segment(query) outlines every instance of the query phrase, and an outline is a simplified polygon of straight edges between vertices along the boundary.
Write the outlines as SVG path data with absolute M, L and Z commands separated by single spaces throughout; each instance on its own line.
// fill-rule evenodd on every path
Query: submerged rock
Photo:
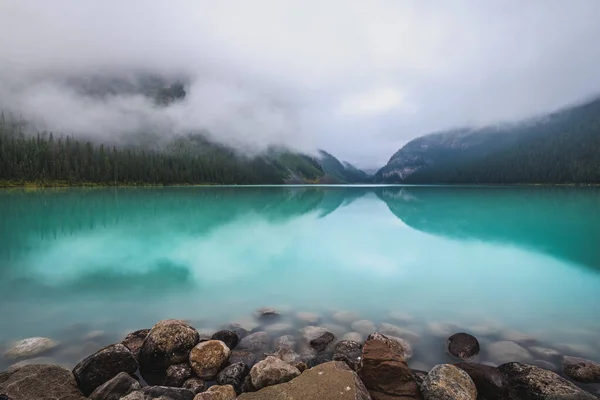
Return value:
M 454 365 L 466 372 L 474 382 L 479 396 L 484 398 L 487 400 L 504 400 L 509 398 L 508 387 L 505 382 L 502 374 L 498 368 L 481 364 L 473 363 L 458 363 Z
M 533 360 L 532 365 L 536 366 L 543 369 L 549 370 L 554 372 L 558 372 L 561 370 L 556 365 L 550 362 L 543 360 Z
M 296 318 L 301 322 L 307 325 L 314 325 L 319 323 L 320 322 L 320 318 L 317 314 L 306 312 L 299 312 L 296 314 Z
M 565 356 L 563 360 L 563 371 L 567 376 L 576 381 L 584 383 L 600 383 L 600 364 L 593 361 L 581 358 L 569 356 Z
M 363 342 L 365 337 L 361 334 L 357 332 L 347 332 L 349 333 L 345 333 L 341 338 L 341 340 L 348 340 L 358 342 Z
M 271 324 L 265 327 L 265 331 L 270 334 L 273 335 L 288 333 L 294 330 L 294 327 L 289 323 L 283 322 L 279 322 L 277 323 Z
M 191 351 L 189 357 L 189 362 L 195 375 L 203 379 L 214 379 L 227 363 L 230 353 L 230 349 L 222 342 L 218 340 L 209 340 L 211 341 L 202 342 L 195 346 Z
M 356 331 L 364 335 L 368 335 L 375 332 L 376 330 L 374 323 L 368 320 L 361 320 L 354 322 L 351 324 L 351 328 L 355 331 Z
M 334 321 L 338 323 L 347 325 L 359 319 L 360 317 L 358 313 L 350 311 L 339 311 L 334 313 L 332 317 Z
M 421 387 L 421 391 L 425 400 L 477 400 L 477 390 L 475 384 L 468 374 L 461 369 L 449 364 L 441 364 L 434 367 L 423 381 Z
M 254 388 L 259 389 L 269 386 L 287 382 L 299 375 L 300 375 L 300 371 L 296 368 L 275 357 L 270 356 L 259 362 L 253 366 L 250 372 L 251 381 Z
M 237 333 L 229 330 L 222 330 L 217 332 L 212 335 L 211 340 L 219 340 L 226 344 L 229 349 L 232 350 L 236 347 L 240 339 Z
M 418 386 L 411 372 L 406 363 L 400 355 L 390 347 L 386 341 L 374 339 L 367 339 L 362 350 L 362 363 L 359 369 L 358 374 L 373 399 L 391 399 L 395 398 L 408 399 L 420 399 L 420 395 Z
M 243 393 L 237 400 L 289 400 L 293 399 L 302 400 L 371 400 L 366 388 L 356 374 L 348 366 L 341 362 L 333 362 L 325 363 L 306 371 L 294 379 L 286 383 L 266 387 L 254 393 Z
M 90 400 L 118 400 L 132 392 L 141 388 L 139 382 L 126 372 L 122 372 L 117 375 L 94 390 L 92 394 L 87 398 Z
M 36 357 L 48 352 L 53 349 L 58 345 L 54 340 L 43 337 L 32 337 L 16 341 L 11 344 L 8 350 L 5 352 L 4 357 L 9 359 L 28 358 Z
M 267 352 L 270 341 L 270 338 L 267 332 L 263 331 L 259 331 L 248 335 L 241 339 L 236 349 L 237 350 L 243 350 L 255 353 L 258 352 Z
M 121 343 L 129 349 L 136 359 L 138 358 L 140 350 L 144 341 L 148 335 L 151 329 L 141 329 L 143 330 L 138 330 L 128 334 L 125 338 Z
M 28 365 L 21 368 L 8 372 L 0 373 L 0 394 L 5 396 L 5 399 L 14 400 L 85 400 L 85 397 L 78 388 L 73 374 L 68 369 L 54 365 Z
M 195 329 L 179 320 L 165 320 L 159 322 L 151 329 L 140 350 L 138 358 L 141 370 L 165 370 L 169 366 L 175 364 L 179 364 L 187 361 L 191 350 L 199 342 L 199 334 Z
M 498 341 L 487 346 L 487 354 L 492 360 L 501 364 L 514 361 L 525 362 L 529 362 L 533 360 L 531 354 L 528 350 L 516 343 L 511 341 Z
M 293 335 L 284 335 L 275 339 L 273 343 L 273 346 L 275 350 L 286 349 L 294 350 L 296 346 L 296 341 Z
M 275 309 L 271 307 L 262 307 L 256 311 L 255 316 L 258 320 L 263 321 L 273 321 L 278 320 L 281 316 L 279 312 Z
M 133 374 L 138 370 L 138 364 L 132 353 L 122 343 L 108 346 L 89 356 L 78 363 L 73 370 L 73 374 L 81 391 L 88 396 L 98 387 L 108 381 L 122 372 Z
M 241 362 L 237 362 L 228 366 L 220 372 L 217 376 L 216 380 L 219 385 L 230 385 L 234 388 L 236 393 L 241 393 L 244 381 L 250 370 L 248 366 Z
M 452 333 L 457 331 L 459 327 L 456 324 L 448 322 L 429 322 L 428 325 L 429 330 L 432 335 L 442 337 L 449 337 Z
M 551 358 L 557 358 L 561 357 L 561 353 L 556 350 L 539 346 L 532 346 L 528 348 L 528 349 L 531 354 L 537 357 L 553 359 Z
M 479 353 L 480 349 L 479 343 L 477 339 L 473 336 L 469 334 L 465 333 L 457 333 L 449 337 L 448 342 L 448 352 L 452 355 L 456 357 L 461 359 L 466 360 L 470 359 Z
M 398 337 L 413 343 L 417 343 L 420 339 L 420 335 L 416 332 L 412 330 L 400 327 L 387 323 L 382 323 L 380 326 L 379 332 L 384 334 L 388 336 Z
M 310 346 L 316 350 L 317 352 L 321 352 L 323 351 L 334 341 L 335 337 L 331 332 L 324 332 L 323 334 L 314 339 L 309 342 Z
M 530 335 L 517 331 L 512 330 L 508 330 L 501 333 L 501 337 L 503 340 L 516 342 L 522 345 L 532 345 L 537 343 L 537 339 Z
M 239 350 L 235 350 L 230 353 L 229 362 L 232 363 L 242 362 L 249 367 L 251 367 L 257 362 L 265 358 L 264 354 L 257 354 L 246 351 Z
M 561 400 L 596 400 L 595 396 L 579 388 L 570 382 L 553 372 L 530 365 L 514 362 L 503 364 L 498 367 L 503 375 L 509 389 L 510 399 Z

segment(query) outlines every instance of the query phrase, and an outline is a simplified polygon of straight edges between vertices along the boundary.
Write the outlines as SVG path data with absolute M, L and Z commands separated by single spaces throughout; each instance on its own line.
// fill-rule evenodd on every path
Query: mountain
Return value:
M 548 115 L 514 124 L 505 124 L 480 128 L 462 128 L 426 135 L 412 140 L 393 155 L 385 166 L 375 174 L 374 182 L 418 184 L 464 184 L 553 183 L 600 183 L 600 98 L 561 110 Z
M 323 183 L 363 183 L 368 181 L 368 177 L 366 173 L 358 169 L 349 163 L 340 161 L 335 157 L 329 153 L 323 150 L 319 150 L 319 156 L 318 161 L 323 168 L 325 175 L 323 178 Z

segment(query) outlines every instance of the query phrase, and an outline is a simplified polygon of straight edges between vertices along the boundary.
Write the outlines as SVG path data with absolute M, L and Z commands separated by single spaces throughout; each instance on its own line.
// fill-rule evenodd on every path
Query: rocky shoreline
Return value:
M 454 361 L 421 369 L 409 368 L 408 362 L 413 358 L 419 337 L 407 328 L 384 323 L 377 327 L 369 320 L 356 320 L 355 315 L 339 313 L 338 320 L 345 320 L 354 331 L 343 334 L 320 324 L 319 315 L 298 312 L 294 317 L 304 322 L 303 327 L 295 332 L 276 310 L 266 308 L 258 311 L 251 329 L 234 323 L 216 332 L 199 331 L 182 320 L 163 320 L 152 327 L 130 333 L 119 343 L 109 345 L 84 358 L 71 370 L 59 365 L 42 363 L 41 356 L 58 346 L 53 340 L 46 338 L 28 338 L 12 344 L 3 357 L 19 361 L 0 374 L 0 400 L 159 400 L 221 400 L 306 399 L 333 400 L 342 399 L 365 400 L 419 399 L 428 400 L 520 400 L 597 399 L 600 376 L 600 364 L 531 343 L 526 349 L 514 340 L 481 341 L 471 333 L 452 332 L 440 340 L 440 348 Z M 483 351 L 501 361 L 501 365 L 480 359 Z M 520 344 L 528 339 L 520 336 Z

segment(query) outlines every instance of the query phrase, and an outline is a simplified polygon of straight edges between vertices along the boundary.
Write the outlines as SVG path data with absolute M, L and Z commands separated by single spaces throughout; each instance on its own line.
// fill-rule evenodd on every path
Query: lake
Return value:
M 369 330 L 368 322 L 352 325 L 355 320 L 369 320 L 379 329 L 384 322 L 401 329 L 416 351 L 409 365 L 425 369 L 450 359 L 444 352 L 445 337 L 460 330 L 476 334 L 483 346 L 480 361 L 502 362 L 485 348 L 496 340 L 514 340 L 524 347 L 538 345 L 600 361 L 600 190 L 596 188 L 550 187 L 424 187 L 364 186 L 354 187 L 276 187 L 83 188 L 0 191 L 0 346 L 5 347 L 14 339 L 44 335 L 62 344 L 44 358 L 69 366 L 106 344 L 121 340 L 130 331 L 150 327 L 160 319 L 184 319 L 202 332 L 211 332 L 234 321 L 253 330 L 262 329 L 251 316 L 261 306 L 275 307 L 283 316 L 277 328 L 266 327 L 273 336 L 295 332 L 304 324 L 296 318 L 296 312 L 311 312 L 338 337 L 352 331 Z M 2 370 L 15 360 L 1 359 Z

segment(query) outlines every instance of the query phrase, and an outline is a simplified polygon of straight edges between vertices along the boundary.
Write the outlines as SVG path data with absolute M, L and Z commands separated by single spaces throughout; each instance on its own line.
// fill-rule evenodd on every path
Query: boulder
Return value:
M 259 362 L 252 367 L 250 374 L 252 384 L 256 389 L 260 389 L 269 386 L 287 382 L 299 375 L 300 375 L 300 371 L 296 368 L 273 356 L 270 356 Z
M 125 338 L 121 343 L 129 349 L 137 360 L 140 350 L 144 341 L 148 335 L 151 329 L 141 329 L 143 330 L 138 330 L 128 334 Z
M 326 328 L 322 327 L 314 326 L 306 326 L 299 330 L 301 337 L 304 342 L 308 343 L 312 340 L 316 339 L 324 334 L 328 332 Z
M 341 338 L 341 340 L 348 340 L 362 343 L 364 340 L 364 336 L 357 332 L 346 332 Z
M 480 350 L 479 342 L 475 337 L 467 333 L 456 333 L 448 338 L 448 352 L 452 355 L 460 359 L 464 360 L 468 360 L 478 354 Z
M 533 361 L 532 355 L 528 350 L 516 343 L 511 341 L 498 341 L 487 346 L 487 354 L 491 360 L 500 364 L 516 361 L 523 362 Z
M 331 332 L 324 332 L 323 334 L 314 339 L 309 342 L 310 346 L 318 352 L 320 352 L 325 351 L 328 346 L 334 341 L 335 337 Z
M 182 387 L 183 383 L 188 379 L 192 377 L 192 370 L 191 366 L 187 363 L 182 363 L 180 364 L 175 364 L 168 367 L 165 373 L 164 386 L 175 387 Z
M 413 343 L 417 343 L 420 339 L 420 335 L 416 332 L 412 330 L 387 323 L 382 323 L 380 326 L 379 332 L 384 334 L 388 336 L 392 336 L 401 338 Z
M 229 349 L 232 350 L 236 347 L 239 342 L 239 337 L 237 333 L 229 330 L 222 330 L 217 332 L 212 335 L 211 340 L 219 340 L 226 344 Z
M 0 393 L 10 400 L 85 400 L 85 396 L 80 391 L 77 386 L 74 376 L 68 369 L 54 365 L 38 365 L 28 365 L 18 369 L 7 372 L 0 373 Z
M 230 349 L 222 342 L 218 340 L 209 340 L 211 341 L 202 342 L 196 345 L 191 351 L 189 357 L 189 362 L 195 375 L 203 379 L 214 379 L 227 363 L 230 353 Z
M 517 331 L 513 330 L 501 331 L 500 338 L 506 341 L 512 341 L 526 346 L 531 345 L 537 344 L 537 339 L 533 336 Z
M 270 338 L 267 332 L 263 331 L 259 331 L 248 335 L 241 339 L 237 346 L 236 350 L 243 350 L 248 351 L 253 353 L 262 352 L 267 352 L 270 341 Z
M 120 400 L 193 400 L 195 395 L 192 391 L 182 388 L 177 388 L 161 386 L 149 386 L 132 392 L 126 396 L 121 398 Z
M 429 330 L 432 335 L 440 337 L 448 337 L 459 328 L 456 324 L 448 322 L 431 322 L 427 324 Z
M 8 359 L 31 358 L 36 357 L 48 352 L 57 346 L 57 342 L 51 339 L 43 337 L 32 337 L 24 339 L 15 342 L 10 345 L 8 350 L 4 353 L 4 357 Z
M 256 311 L 255 316 L 259 321 L 265 322 L 271 322 L 277 320 L 281 317 L 280 313 L 275 309 L 271 307 L 262 307 Z
M 126 372 L 121 372 L 113 378 L 96 388 L 88 398 L 90 400 L 118 400 L 132 392 L 141 388 L 139 382 Z
M 280 322 L 272 324 L 271 324 L 267 326 L 264 328 L 267 333 L 271 335 L 280 335 L 291 332 L 295 329 L 294 328 L 290 323 L 284 322 Z
M 150 331 L 143 343 L 140 349 L 138 358 L 141 370 L 165 370 L 169 365 L 178 364 L 188 361 L 190 350 L 199 342 L 199 334 L 195 329 L 181 321 L 177 320 L 165 320 L 157 323 Z
M 301 356 L 293 350 L 285 348 L 282 348 L 278 350 L 273 354 L 269 354 L 281 359 L 285 362 L 292 364 L 297 362 L 301 362 L 303 360 L 302 356 Z
M 314 325 L 319 323 L 320 322 L 320 318 L 317 314 L 306 312 L 298 312 L 296 315 L 297 320 L 304 324 L 309 325 Z
M 561 357 L 561 353 L 556 350 L 549 348 L 538 346 L 530 346 L 532 347 L 528 347 L 529 352 L 535 357 L 552 359 Z
M 434 367 L 423 381 L 421 387 L 421 391 L 425 400 L 477 400 L 477 390 L 475 384 L 468 374 L 461 369 L 449 364 L 439 364 Z
M 237 396 L 234 388 L 230 385 L 223 386 L 212 386 L 205 392 L 197 394 L 194 398 L 194 400 L 235 400 Z
M 367 339 L 362 350 L 362 363 L 359 369 L 358 374 L 374 400 L 383 399 L 402 399 L 404 400 L 421 398 L 418 386 L 411 372 L 403 358 L 395 351 L 391 348 L 385 340 L 371 339 Z
M 217 376 L 216 380 L 219 385 L 230 385 L 234 388 L 236 393 L 241 393 L 244 381 L 244 380 L 250 371 L 249 367 L 245 363 L 239 362 L 230 365 L 223 369 Z
M 508 386 L 506 385 L 502 374 L 498 368 L 476 363 L 458 363 L 454 365 L 466 372 L 474 382 L 479 396 L 484 398 L 487 400 L 503 400 L 508 399 Z
M 422 383 L 427 376 L 428 374 L 428 372 L 422 370 L 412 369 L 411 368 L 411 372 L 420 390 Z
M 569 356 L 565 356 L 563 359 L 563 370 L 566 375 L 577 382 L 588 383 L 600 383 L 600 364 L 593 361 L 581 358 Z
M 237 400 L 289 400 L 294 399 L 311 400 L 315 399 L 322 400 L 372 400 L 363 384 L 356 374 L 348 366 L 341 362 L 333 362 L 325 363 L 306 371 L 296 378 L 286 383 L 266 387 L 254 393 L 243 393 Z
M 204 381 L 199 378 L 195 377 L 193 377 L 188 379 L 183 383 L 182 387 L 191 391 L 195 394 L 203 392 L 205 389 L 205 385 Z
M 555 372 L 559 372 L 560 368 L 556 365 L 550 362 L 543 360 L 533 360 L 531 364 L 540 368 L 549 370 Z
M 359 320 L 360 317 L 358 313 L 350 311 L 337 311 L 339 312 L 335 312 L 332 316 L 333 320 L 341 324 L 346 325 L 350 324 L 355 321 Z
M 346 363 L 352 370 L 357 371 L 360 364 L 361 359 L 362 355 L 362 344 L 354 341 L 346 340 L 342 340 L 335 345 L 333 353 L 333 361 L 342 361 Z
M 364 335 L 368 335 L 375 332 L 376 330 L 374 323 L 368 320 L 361 320 L 354 322 L 351 324 L 351 328 L 355 331 L 356 331 Z
M 232 363 L 242 362 L 249 367 L 251 367 L 257 362 L 265 358 L 264 354 L 257 354 L 246 351 L 235 350 L 230 353 L 229 362 Z
M 296 341 L 293 335 L 284 335 L 275 339 L 273 343 L 273 348 L 274 346 L 275 350 L 286 349 L 294 350 L 296 346 Z
M 138 368 L 138 364 L 135 358 L 128 348 L 121 344 L 114 344 L 106 347 L 80 361 L 73 369 L 73 373 L 80 389 L 87 397 L 98 387 L 113 378 L 121 372 L 125 372 L 129 374 L 134 374 Z
M 405 361 L 409 361 L 413 356 L 413 351 L 412 347 L 409 342 L 401 338 L 385 335 L 378 332 L 372 334 L 367 337 L 367 340 L 378 340 L 383 342 L 395 352 L 401 356 Z
M 561 400 L 596 400 L 595 396 L 581 389 L 552 371 L 545 370 L 537 367 L 516 362 L 502 364 L 498 368 L 503 375 L 506 383 L 509 389 L 510 399 Z

